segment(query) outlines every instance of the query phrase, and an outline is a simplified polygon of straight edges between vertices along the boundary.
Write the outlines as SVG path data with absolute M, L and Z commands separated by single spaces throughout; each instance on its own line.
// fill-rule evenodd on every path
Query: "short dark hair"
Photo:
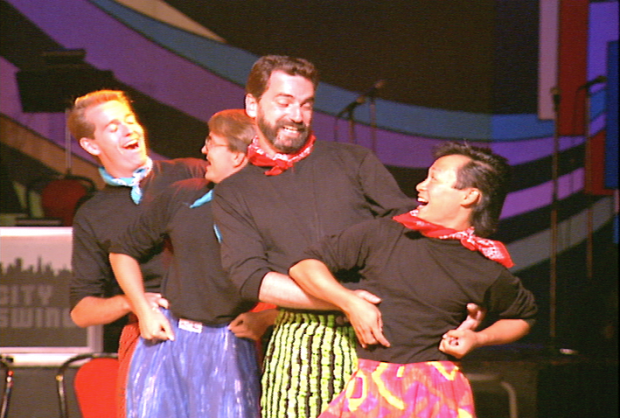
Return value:
M 79 97 L 75 100 L 73 105 L 69 112 L 67 120 L 67 127 L 75 139 L 79 141 L 82 137 L 90 138 L 94 138 L 95 125 L 86 119 L 85 114 L 88 109 L 94 106 L 111 101 L 117 101 L 126 105 L 133 113 L 134 112 L 129 99 L 123 91 L 113 90 L 97 90 Z
M 229 109 L 218 112 L 211 117 L 208 122 L 209 132 L 226 138 L 228 142 L 228 150 L 235 151 L 246 153 L 248 147 L 255 135 L 255 129 L 253 119 L 248 116 L 244 109 Z
M 454 187 L 460 189 L 471 187 L 477 188 L 481 193 L 480 202 L 474 207 L 472 222 L 475 232 L 478 236 L 487 237 L 496 231 L 503 205 L 509 189 L 511 178 L 511 168 L 506 158 L 493 153 L 489 148 L 472 146 L 467 143 L 448 142 L 438 147 L 434 156 L 438 158 L 449 155 L 464 155 L 472 160 L 462 166 L 457 173 L 457 181 Z
M 294 76 L 301 76 L 311 81 L 315 89 L 317 88 L 319 81 L 318 71 L 312 63 L 302 58 L 297 58 L 288 56 L 272 55 L 267 55 L 258 59 L 252 67 L 246 85 L 246 93 L 251 95 L 257 100 L 259 100 L 268 87 L 269 79 L 273 71 L 281 71 Z

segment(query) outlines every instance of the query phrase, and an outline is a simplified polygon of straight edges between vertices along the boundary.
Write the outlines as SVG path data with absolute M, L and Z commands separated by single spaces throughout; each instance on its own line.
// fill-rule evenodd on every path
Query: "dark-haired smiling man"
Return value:
M 319 71 L 306 59 L 268 54 L 260 58 L 253 65 L 246 84 L 245 109 L 257 125 L 257 135 L 248 148 L 249 165 L 216 186 L 213 205 L 215 222 L 222 235 L 222 264 L 243 295 L 281 307 L 265 357 L 261 402 L 263 418 L 315 418 L 342 388 L 356 365 L 354 330 L 336 307 L 306 295 L 287 275 L 288 269 L 307 247 L 324 237 L 366 220 L 394 215 L 412 209 L 416 203 L 402 193 L 392 175 L 371 151 L 359 145 L 318 141 L 311 130 Z M 377 304 L 380 300 L 367 293 L 357 293 Z

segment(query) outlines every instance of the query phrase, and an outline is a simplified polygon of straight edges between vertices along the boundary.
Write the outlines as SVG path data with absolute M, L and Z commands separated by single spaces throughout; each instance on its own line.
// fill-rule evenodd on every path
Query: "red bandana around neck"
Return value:
M 507 268 L 512 268 L 514 264 L 504 244 L 501 242 L 475 236 L 473 227 L 463 231 L 458 231 L 428 222 L 417 217 L 418 212 L 417 209 L 403 214 L 395 216 L 392 219 L 402 224 L 406 227 L 410 229 L 419 231 L 424 236 L 431 238 L 460 240 L 461 244 L 470 250 L 481 252 L 484 256 L 501 264 Z
M 254 137 L 251 143 L 248 147 L 247 153 L 250 163 L 257 166 L 264 167 L 273 167 L 264 174 L 269 176 L 278 175 L 290 168 L 297 162 L 308 156 L 312 151 L 315 140 L 315 136 L 311 133 L 308 139 L 302 148 L 293 154 L 286 154 L 278 153 L 271 157 L 259 146 L 258 137 Z

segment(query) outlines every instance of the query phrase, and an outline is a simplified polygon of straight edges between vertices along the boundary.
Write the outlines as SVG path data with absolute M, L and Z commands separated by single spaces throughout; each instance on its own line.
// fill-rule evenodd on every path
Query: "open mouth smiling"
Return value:
M 135 150 L 139 148 L 140 148 L 140 142 L 136 139 L 133 140 L 123 145 L 122 148 L 126 150 Z

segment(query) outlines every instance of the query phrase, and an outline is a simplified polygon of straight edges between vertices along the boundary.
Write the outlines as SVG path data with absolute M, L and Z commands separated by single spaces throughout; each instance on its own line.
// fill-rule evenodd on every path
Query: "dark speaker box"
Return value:
M 104 71 L 82 66 L 68 66 L 64 68 L 53 68 L 38 70 L 23 70 L 18 72 L 16 76 L 19 90 L 21 103 L 23 112 L 63 112 L 72 105 L 73 99 L 92 91 L 102 89 L 113 89 L 118 88 L 118 83 L 114 78 L 112 71 Z

